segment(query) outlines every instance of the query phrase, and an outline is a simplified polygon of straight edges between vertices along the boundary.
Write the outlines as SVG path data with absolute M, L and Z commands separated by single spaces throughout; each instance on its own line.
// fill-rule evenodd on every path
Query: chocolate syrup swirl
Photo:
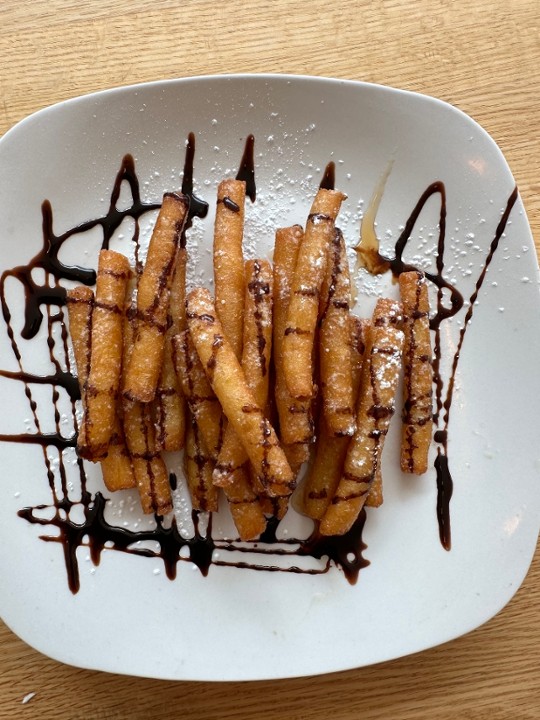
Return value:
M 181 560 L 180 551 L 185 547 L 189 548 L 189 561 L 195 564 L 203 575 L 207 575 L 215 546 L 211 536 L 211 519 L 205 536 L 199 532 L 199 514 L 194 511 L 192 515 L 195 532 L 193 537 L 187 539 L 181 536 L 175 522 L 167 527 L 158 515 L 155 520 L 156 528 L 144 531 L 133 531 L 111 525 L 105 518 L 106 500 L 99 491 L 92 499 L 87 495 L 84 499 L 84 522 L 76 523 L 58 513 L 52 520 L 35 517 L 34 510 L 44 510 L 47 506 L 19 510 L 19 516 L 34 524 L 56 527 L 60 531 L 58 537 L 42 536 L 43 541 L 59 543 L 63 546 L 69 585 L 72 592 L 76 593 L 80 588 L 79 568 L 76 553 L 78 548 L 84 545 L 88 545 L 93 563 L 99 565 L 101 554 L 107 544 L 117 551 L 147 557 L 160 557 L 163 561 L 167 577 L 174 580 L 177 570 L 177 563 Z M 159 552 L 137 547 L 141 542 L 149 540 L 157 542 L 160 548 Z
M 246 192 L 252 203 L 256 200 L 255 166 L 254 163 L 254 148 L 255 138 L 251 133 L 246 140 L 244 151 L 240 164 L 236 179 L 246 183 Z
M 512 209 L 518 197 L 517 186 L 513 189 L 497 227 L 490 248 L 475 285 L 475 289 L 470 298 L 467 311 L 453 358 L 444 401 L 443 402 L 444 383 L 441 373 L 442 347 L 441 338 L 441 324 L 447 319 L 456 315 L 464 306 L 464 298 L 460 291 L 443 277 L 446 233 L 446 192 L 444 183 L 437 181 L 429 185 L 418 201 L 408 219 L 395 245 L 393 258 L 388 258 L 376 251 L 372 260 L 377 267 L 391 270 L 396 277 L 402 272 L 413 270 L 420 272 L 437 288 L 437 312 L 430 320 L 430 327 L 435 333 L 433 365 L 436 405 L 434 420 L 437 425 L 441 422 L 440 416 L 443 410 L 442 427 L 435 432 L 434 439 L 439 445 L 435 466 L 437 481 L 437 499 L 436 508 L 441 545 L 447 550 L 451 549 L 450 501 L 453 493 L 453 481 L 449 466 L 448 453 L 448 428 L 456 374 L 464 339 L 472 318 L 477 297 L 507 224 Z M 404 262 L 403 255 L 417 221 L 428 200 L 437 193 L 440 197 L 439 234 L 437 247 L 436 272 L 428 272 Z
M 183 179 L 181 188 L 182 194 L 189 198 L 190 203 L 187 217 L 180 238 L 180 248 L 186 248 L 186 233 L 192 226 L 192 222 L 194 217 L 202 219 L 207 216 L 209 206 L 207 202 L 197 197 L 193 191 L 193 177 L 195 150 L 195 137 L 193 132 L 190 132 L 188 136 L 183 173 Z
M 0 441 L 35 445 L 41 448 L 52 504 L 24 508 L 19 511 L 20 517 L 33 524 L 56 528 L 59 534 L 41 536 L 44 541 L 62 544 L 70 589 L 75 594 L 80 588 L 77 548 L 88 545 L 92 561 L 98 566 L 103 550 L 110 549 L 134 555 L 162 558 L 168 578 L 176 577 L 178 561 L 186 559 L 194 563 L 205 576 L 213 564 L 276 572 L 326 573 L 333 564 L 342 568 L 350 583 L 356 582 L 360 570 L 368 565 L 362 554 L 366 547 L 361 539 L 367 514 L 363 511 L 349 532 L 341 537 L 322 537 L 315 531 L 307 540 L 277 539 L 276 532 L 279 521 L 271 521 L 258 542 L 239 545 L 232 541 L 219 541 L 212 537 L 211 516 L 206 533 L 201 533 L 199 514 L 193 513 L 194 535 L 186 539 L 179 533 L 174 517 L 170 523 L 156 516 L 153 530 L 134 531 L 112 525 L 105 517 L 106 500 L 101 493 L 88 493 L 83 461 L 75 455 L 77 432 L 75 405 L 79 396 L 77 380 L 70 367 L 64 307 L 67 292 L 61 281 L 74 281 L 93 286 L 96 278 L 95 269 L 65 265 L 58 256 L 64 243 L 100 226 L 103 234 L 102 247 L 107 249 L 111 239 L 126 217 L 135 221 L 134 237 L 136 266 L 139 270 L 139 221 L 145 214 L 160 207 L 160 203 L 143 202 L 132 155 L 125 155 L 111 191 L 109 208 L 104 216 L 80 224 L 60 234 L 55 234 L 51 202 L 45 200 L 42 206 L 42 247 L 29 263 L 4 272 L 0 278 L 0 301 L 9 341 L 18 366 L 17 371 L 0 371 L 3 377 L 23 384 L 35 431 L 18 434 L 0 434 Z M 416 205 L 395 247 L 395 259 L 379 257 L 396 275 L 410 267 L 401 259 L 417 219 L 428 199 L 436 193 L 441 197 L 438 253 L 435 273 L 425 275 L 438 288 L 437 311 L 430 323 L 435 333 L 435 367 L 437 403 L 436 420 L 445 411 L 434 440 L 440 444 L 436 461 L 438 492 L 437 512 L 443 545 L 450 548 L 449 505 L 452 489 L 447 452 L 448 428 L 455 376 L 466 330 L 473 313 L 473 307 L 517 196 L 517 188 L 513 191 L 490 248 L 488 257 L 476 284 L 452 366 L 452 375 L 443 401 L 443 384 L 440 374 L 441 343 L 440 326 L 445 319 L 456 314 L 464 304 L 461 293 L 443 278 L 446 206 L 444 184 L 438 181 L 428 187 Z M 24 368 L 21 342 L 34 338 L 47 317 L 47 344 L 54 373 L 36 376 Z M 194 217 L 204 218 L 209 205 L 193 193 L 194 134 L 190 133 L 186 147 L 182 192 L 190 201 L 189 217 L 181 240 L 182 245 L 186 244 L 185 232 Z M 53 433 L 43 431 L 32 387 L 37 384 L 52 386 L 55 426 Z M 24 326 L 17 339 L 6 294 L 7 281 L 21 283 L 25 295 Z M 255 202 L 254 138 L 251 134 L 247 139 L 237 178 L 246 182 L 246 193 Z M 289 567 L 278 567 L 266 561 L 260 564 L 224 560 L 226 553 L 220 551 L 220 559 L 213 559 L 215 550 L 254 553 L 262 557 L 286 555 L 292 559 Z M 59 389 L 65 390 L 72 409 L 74 428 L 67 435 L 62 432 Z M 296 566 L 295 557 L 327 558 L 319 569 L 306 569 Z M 71 490 L 67 479 L 68 457 L 70 468 L 74 457 L 79 478 L 79 490 Z M 128 183 L 132 200 L 127 209 L 117 209 L 122 182 Z M 334 185 L 335 166 L 329 162 L 320 185 L 330 190 Z M 70 516 L 70 509 L 82 505 L 84 520 L 76 523 Z M 45 272 L 45 282 L 37 282 L 31 273 L 37 268 Z M 150 550 L 139 546 L 142 541 L 155 541 L 160 549 Z M 176 475 L 170 474 L 170 484 L 174 491 L 177 485 Z M 52 447 L 58 458 L 55 466 L 49 456 Z M 53 511 L 52 517 L 40 515 L 43 510 Z M 190 557 L 179 554 L 187 546 Z
M 331 160 L 327 165 L 320 183 L 319 188 L 329 190 L 335 190 L 335 163 Z

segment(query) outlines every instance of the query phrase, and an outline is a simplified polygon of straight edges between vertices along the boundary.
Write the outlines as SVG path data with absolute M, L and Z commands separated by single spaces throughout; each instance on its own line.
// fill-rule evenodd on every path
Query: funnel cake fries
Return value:
M 84 452 L 85 440 L 85 429 L 84 416 L 86 412 L 86 387 L 90 365 L 90 337 L 92 313 L 94 304 L 94 293 L 88 286 L 77 286 L 67 292 L 66 298 L 69 321 L 69 328 L 77 371 L 78 380 L 83 408 L 83 420 L 78 428 L 77 447 L 79 453 Z
M 244 262 L 242 250 L 246 185 L 244 181 L 228 179 L 221 182 L 218 188 L 213 251 L 216 310 L 224 331 L 238 359 L 241 357 L 242 349 L 244 303 L 245 287 Z
M 342 535 L 348 531 L 356 519 L 365 502 L 380 463 L 384 440 L 395 406 L 395 394 L 400 370 L 403 344 L 403 332 L 395 326 L 401 319 L 401 309 L 398 303 L 382 300 L 377 303 L 369 336 L 363 368 L 357 417 L 357 429 L 348 448 L 343 471 L 337 490 L 320 523 L 320 532 L 324 535 Z
M 185 330 L 173 338 L 173 357 L 174 365 L 191 413 L 196 422 L 205 443 L 207 449 L 215 463 L 223 440 L 224 430 L 224 419 L 220 404 L 211 386 L 192 341 L 189 332 Z
M 309 458 L 309 443 L 300 442 L 298 443 L 286 444 L 282 444 L 282 447 L 294 475 L 297 476 L 303 463 L 305 463 Z
M 175 335 L 186 328 L 185 307 L 187 253 L 185 248 L 181 248 L 178 252 L 170 293 L 168 327 L 166 334 L 162 368 L 155 399 L 157 443 L 160 449 L 167 451 L 176 451 L 183 449 L 186 427 L 186 403 L 176 374 L 172 356 L 172 340 Z
M 270 366 L 272 345 L 272 323 L 273 279 L 271 263 L 264 260 L 252 260 L 245 263 L 246 289 L 243 340 L 242 366 L 247 382 L 259 407 L 264 409 L 268 406 Z M 255 474 L 250 482 L 250 466 L 245 464 L 248 458 L 246 452 L 231 425 L 229 424 L 214 474 L 214 484 L 221 484 L 228 501 L 232 516 L 242 540 L 257 538 L 266 527 L 266 520 L 264 514 L 264 488 L 259 488 L 259 482 Z M 284 505 L 283 514 L 285 514 L 288 499 L 284 497 L 279 499 Z
M 333 236 L 335 219 L 345 196 L 340 191 L 320 189 L 315 197 L 307 222 L 305 234 L 299 250 L 293 278 L 292 289 L 283 341 L 283 358 L 286 382 L 291 395 L 299 399 L 310 399 L 314 396 L 312 355 L 319 308 L 319 298 L 327 261 L 327 250 Z
M 246 264 L 246 290 L 243 337 L 242 367 L 248 384 L 259 406 L 265 408 L 268 398 L 268 375 L 271 351 L 272 279 L 270 263 L 264 260 L 249 260 Z M 247 470 L 244 466 L 248 459 L 247 453 L 230 423 L 227 428 L 213 476 L 214 485 L 221 486 L 228 501 L 233 520 L 241 540 L 251 540 L 259 536 L 267 525 L 257 493 L 252 488 Z
M 315 451 L 315 457 L 304 483 L 299 510 L 313 519 L 321 519 L 334 495 L 340 480 L 347 449 L 350 443 L 350 437 L 334 437 L 327 427 L 326 419 L 321 413 L 319 421 L 319 429 Z M 369 321 L 363 320 L 350 316 L 349 320 L 351 328 L 350 348 L 352 361 L 351 388 L 353 402 L 355 406 L 359 390 L 365 346 L 370 325 Z
M 283 495 L 290 495 L 294 487 L 293 473 L 279 444 L 275 432 L 263 411 L 256 403 L 240 365 L 216 315 L 216 311 L 209 292 L 202 288 L 196 288 L 188 295 L 187 306 L 187 317 L 189 330 L 195 346 L 215 393 L 220 401 L 224 412 L 244 446 L 259 479 L 268 494 L 272 496 Z
M 242 361 L 242 367 L 248 385 L 258 406 L 264 409 L 268 404 L 269 376 L 272 342 L 272 306 L 273 280 L 271 263 L 264 260 L 252 260 L 246 262 L 246 285 Z M 214 475 L 214 484 L 224 487 L 233 482 L 233 473 L 249 459 L 231 424 L 226 429 L 223 445 L 220 451 Z
M 139 492 L 143 513 L 165 515 L 172 510 L 172 502 L 170 490 L 168 471 L 157 447 L 155 435 L 155 430 L 148 405 L 135 401 L 126 401 L 123 418 L 125 435 L 132 461 L 136 484 Z
M 386 299 L 382 299 L 377 304 L 374 315 L 374 320 L 379 325 L 389 323 L 397 326 L 401 329 L 403 329 L 404 318 L 402 314 L 402 306 L 397 306 L 393 301 Z M 382 471 L 380 462 L 377 467 L 371 487 L 366 499 L 365 505 L 369 507 L 380 507 L 383 502 L 383 490 Z
M 233 482 L 223 489 L 229 504 L 230 511 L 241 540 L 245 541 L 257 538 L 266 529 L 266 520 L 260 498 L 253 489 L 248 474 L 248 465 L 236 469 L 234 473 Z M 283 501 L 286 498 L 278 498 Z
M 304 236 L 303 229 L 298 225 L 276 230 L 273 260 L 274 287 L 273 334 L 273 353 L 275 372 L 275 398 L 279 421 L 279 435 L 293 472 L 297 473 L 302 463 L 308 459 L 309 447 L 314 432 L 311 408 L 311 400 L 297 400 L 289 392 L 285 378 L 283 359 L 283 343 L 285 330 L 287 326 L 287 314 L 290 300 L 292 279 L 300 245 Z
M 177 253 L 181 235 L 186 219 L 190 201 L 186 196 L 175 193 L 166 193 L 163 197 L 163 201 L 149 245 L 146 262 L 138 283 L 135 339 L 130 359 L 125 371 L 123 395 L 127 400 L 149 402 L 154 398 L 161 370 L 167 324 L 170 288 Z
M 379 464 L 376 469 L 373 481 L 365 502 L 365 507 L 380 507 L 383 503 L 383 491 L 382 472 L 380 464 Z
M 429 324 L 429 307 L 428 290 L 424 275 L 416 271 L 402 273 L 399 278 L 401 298 L 403 304 L 405 341 L 404 350 L 404 398 L 401 452 L 401 470 L 407 473 L 422 474 L 427 471 L 429 447 L 431 443 L 433 422 L 432 395 L 433 372 L 432 363 L 432 353 Z
M 94 295 L 92 290 L 85 286 L 79 286 L 67 292 L 67 302 L 70 333 L 72 341 L 83 405 L 86 403 L 85 392 L 90 364 L 90 337 L 91 319 L 94 301 Z M 100 461 L 104 483 L 108 490 L 112 491 L 135 488 L 135 481 L 130 458 L 125 443 L 123 428 L 116 412 L 113 429 L 108 448 L 107 456 Z M 80 423 L 78 441 L 84 448 L 84 423 Z
M 209 291 L 198 286 L 186 296 L 187 251 L 182 236 L 191 200 L 182 194 L 165 193 L 142 270 L 136 279 L 125 257 L 107 249 L 100 252 L 95 295 L 87 286 L 67 291 L 69 322 L 84 409 L 76 446 L 81 457 L 101 463 L 105 486 L 110 490 L 137 487 L 144 512 L 165 515 L 173 509 L 168 470 L 161 452 L 184 450 L 183 468 L 194 511 L 217 512 L 221 487 L 241 541 L 251 541 L 262 536 L 269 518 L 283 519 L 301 467 L 313 454 L 302 489 L 294 498 L 298 511 L 318 522 L 321 536 L 342 535 L 349 531 L 364 506 L 377 507 L 383 503 L 382 449 L 395 406 L 395 394 L 402 363 L 405 369 L 401 467 L 405 473 L 425 473 L 432 436 L 432 350 L 430 341 L 428 293 L 425 276 L 418 270 L 403 272 L 399 278 L 401 301 L 379 299 L 370 322 L 350 315 L 352 290 L 345 241 L 335 222 L 345 196 L 340 191 L 318 188 L 304 230 L 298 225 L 276 230 L 273 260 L 243 260 L 243 244 L 246 183 L 228 178 L 218 186 L 213 248 L 215 303 Z M 315 443 L 313 412 L 320 405 Z
M 132 460 L 133 470 L 143 512 L 149 514 L 165 515 L 172 510 L 172 501 L 168 474 L 167 469 L 156 444 L 155 429 L 151 413 L 151 405 L 124 399 L 123 408 L 123 420 L 126 442 Z M 125 313 L 123 340 L 123 353 L 124 365 L 128 364 L 133 348 L 135 306 L 130 306 Z
M 201 432 L 194 418 L 192 416 L 187 427 L 184 460 L 184 469 L 193 509 L 203 511 L 214 512 L 218 511 L 218 489 L 212 485 L 212 475 L 214 462 L 208 450 Z
M 321 290 L 321 301 L 322 311 L 320 321 L 320 378 L 323 402 L 323 410 L 327 428 L 331 435 L 338 437 L 352 436 L 355 429 L 352 389 L 352 377 L 350 333 L 350 325 L 349 321 L 351 296 L 349 270 L 344 239 L 341 231 L 336 228 L 332 242 L 330 246 L 326 273 Z
M 85 388 L 86 406 L 83 421 L 84 429 L 81 444 L 78 448 L 80 455 L 92 461 L 98 460 L 106 456 L 113 431 L 116 414 L 116 402 L 120 386 L 122 357 L 122 332 L 124 300 L 127 286 L 131 273 L 127 257 L 109 250 L 101 250 L 99 257 L 96 290 L 90 332 L 90 364 Z

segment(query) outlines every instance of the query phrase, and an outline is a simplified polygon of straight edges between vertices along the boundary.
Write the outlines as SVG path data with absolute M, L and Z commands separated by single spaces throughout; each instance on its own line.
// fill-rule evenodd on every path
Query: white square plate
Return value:
M 515 182 L 498 147 L 473 120 L 445 103 L 420 95 L 355 82 L 284 76 L 226 76 L 179 80 L 122 88 L 72 100 L 36 113 L 12 129 L 0 142 L 0 235 L 2 271 L 27 265 L 42 247 L 42 201 L 50 200 L 56 236 L 90 219 L 107 215 L 113 185 L 124 155 L 133 154 L 143 202 L 158 204 L 164 191 L 180 188 L 186 136 L 195 133 L 195 190 L 212 208 L 204 221 L 196 220 L 188 236 L 191 258 L 190 282 L 209 283 L 216 183 L 237 170 L 247 136 L 255 135 L 257 201 L 246 209 L 246 256 L 269 256 L 275 227 L 303 223 L 327 162 L 335 161 L 337 186 L 349 195 L 338 222 L 351 249 L 358 242 L 360 219 L 382 174 L 392 164 L 376 220 L 382 251 L 391 257 L 402 228 L 423 192 L 434 181 L 445 183 L 447 202 L 444 276 L 466 299 L 458 315 L 441 323 L 443 401 L 471 295 L 480 286 L 460 352 L 448 431 L 448 459 L 455 486 L 451 503 L 452 551 L 444 551 L 439 541 L 436 510 L 437 486 L 434 467 L 422 478 L 403 476 L 399 470 L 399 422 L 394 422 L 383 456 L 385 502 L 379 510 L 368 510 L 364 534 L 370 566 L 361 570 L 357 585 L 349 584 L 337 566 L 315 575 L 242 569 L 227 564 L 241 556 L 222 542 L 206 577 L 185 557 L 178 565 L 176 580 L 168 580 L 155 543 L 137 546 L 146 556 L 105 549 L 96 568 L 85 538 L 74 554 L 81 589 L 70 592 L 62 544 L 39 539 L 58 535 L 57 527 L 28 523 L 17 512 L 53 502 L 46 464 L 60 499 L 63 470 L 65 490 L 72 501 L 81 497 L 81 479 L 73 448 L 1 441 L 0 566 L 0 610 L 3 620 L 26 642 L 53 658 L 82 667 L 168 679 L 223 680 L 278 678 L 336 671 L 391 659 L 450 640 L 486 622 L 510 600 L 525 576 L 535 548 L 540 516 L 538 429 L 540 333 L 537 263 L 533 242 L 520 198 L 509 208 Z M 22 286 L 9 272 L 5 282 L 0 352 L 3 436 L 61 431 L 68 438 L 74 431 L 71 403 L 62 388 L 55 404 L 51 385 L 27 382 L 31 400 L 37 403 L 35 416 L 17 372 L 46 376 L 55 371 L 54 358 L 65 368 L 60 310 L 52 305 L 52 344 L 45 321 L 34 339 L 21 339 L 25 303 Z M 436 273 L 440 196 L 433 195 L 416 221 L 404 258 Z M 62 263 L 94 267 L 102 237 L 100 226 L 72 237 L 59 251 Z M 138 533 L 154 521 L 141 516 L 134 493 L 124 492 L 107 503 L 108 522 Z M 377 295 L 397 292 L 387 275 L 375 279 L 359 270 L 357 314 L 369 315 Z M 301 565 L 323 571 L 326 561 L 259 553 L 249 556 L 258 567 Z M 307 536 L 310 525 L 291 510 L 280 531 L 283 539 Z M 176 494 L 178 523 L 189 525 L 178 458 L 171 458 L 180 480 Z M 132 253 L 133 222 L 124 221 L 111 244 Z M 216 539 L 234 535 L 224 508 L 213 525 Z M 98 468 L 86 467 L 89 493 L 104 492 Z M 142 245 L 147 241 L 155 214 L 147 213 L 141 220 Z M 498 247 L 493 242 L 505 208 L 511 209 Z M 129 209 L 131 199 L 124 185 L 118 206 Z M 34 517 L 51 518 L 48 508 L 33 511 Z M 44 282 L 43 270 L 32 275 L 38 285 Z M 12 348 L 20 348 L 21 368 Z

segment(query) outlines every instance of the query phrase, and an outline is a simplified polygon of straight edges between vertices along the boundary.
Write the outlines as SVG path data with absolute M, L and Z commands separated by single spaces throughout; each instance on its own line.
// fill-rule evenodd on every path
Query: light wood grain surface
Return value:
M 353 0 L 274 0 L 268 4 L 233 0 L 223 3 L 200 0 L 1 0 L 0 11 L 0 134 L 36 109 L 70 97 L 123 84 L 183 76 L 231 72 L 286 72 L 365 80 L 428 93 L 454 104 L 476 119 L 493 136 L 507 158 L 519 186 L 537 244 L 540 239 L 540 107 L 538 77 L 540 58 L 540 5 L 538 0 L 418 0 L 382 0 L 370 3 Z M 215 718 L 364 719 L 499 720 L 540 718 L 540 555 L 538 551 L 525 582 L 509 605 L 484 627 L 451 643 L 417 655 L 365 669 L 314 678 L 247 684 L 171 683 L 130 678 L 80 670 L 57 664 L 31 649 L 0 625 L 0 718 L 118 719 Z M 25 705 L 21 702 L 28 693 L 36 693 Z

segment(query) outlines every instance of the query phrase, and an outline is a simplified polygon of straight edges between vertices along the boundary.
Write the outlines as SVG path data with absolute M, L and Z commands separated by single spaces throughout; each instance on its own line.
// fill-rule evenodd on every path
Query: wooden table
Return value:
M 453 103 L 476 119 L 497 141 L 513 170 L 529 216 L 534 237 L 540 241 L 540 153 L 538 73 L 540 58 L 540 6 L 537 0 L 478 0 L 469 3 L 462 0 L 382 0 L 378 2 L 275 0 L 271 3 L 158 0 L 31 0 L 2 0 L 0 11 L 0 134 L 38 108 L 90 91 L 156 79 L 229 72 L 285 72 L 366 80 L 423 92 Z M 5 628 L 0 626 L 0 718 L 124 719 L 177 718 L 306 718 L 365 719 L 496 720 L 540 718 L 540 556 L 538 552 L 525 582 L 509 605 L 494 619 L 471 634 L 427 652 L 366 669 L 313 678 L 248 684 L 169 683 L 109 675 L 65 667 L 34 652 Z M 26 704 L 21 703 L 27 693 L 36 693 Z

